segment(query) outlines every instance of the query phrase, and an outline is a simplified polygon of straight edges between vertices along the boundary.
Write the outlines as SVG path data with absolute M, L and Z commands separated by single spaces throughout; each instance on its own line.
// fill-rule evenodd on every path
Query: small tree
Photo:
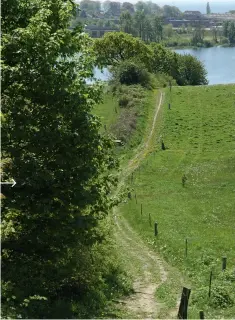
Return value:
M 135 63 L 134 61 L 128 60 L 126 61 L 120 62 L 116 67 L 112 69 L 113 77 L 114 80 L 119 82 L 122 84 L 130 85 L 139 84 L 143 86 L 144 87 L 151 87 L 151 79 L 150 75 L 143 65 L 139 63 Z
M 196 25 L 193 31 L 192 42 L 193 45 L 203 44 L 204 37 L 205 31 L 201 24 L 200 23 Z
M 179 85 L 203 85 L 208 84 L 207 76 L 207 72 L 202 62 L 201 62 L 195 57 L 189 54 L 185 54 L 187 55 L 178 55 L 177 59 L 178 61 L 178 70 L 177 81 Z
M 230 44 L 234 44 L 235 42 L 235 23 L 232 21 L 229 22 L 228 31 L 228 37 Z

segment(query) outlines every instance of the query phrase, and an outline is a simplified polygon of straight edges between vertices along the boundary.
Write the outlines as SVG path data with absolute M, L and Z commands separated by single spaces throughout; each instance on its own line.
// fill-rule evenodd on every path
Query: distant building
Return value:
M 216 21 L 222 21 L 231 20 L 235 20 L 235 15 L 230 13 L 212 13 L 208 15 L 206 15 L 208 19 Z
M 118 28 L 108 27 L 99 26 L 95 25 L 87 25 L 85 29 L 86 32 L 89 33 L 92 38 L 101 38 L 105 33 L 110 32 L 118 32 L 119 30 Z
M 186 20 L 190 20 L 201 19 L 202 17 L 202 13 L 199 11 L 185 11 L 183 14 L 183 15 Z

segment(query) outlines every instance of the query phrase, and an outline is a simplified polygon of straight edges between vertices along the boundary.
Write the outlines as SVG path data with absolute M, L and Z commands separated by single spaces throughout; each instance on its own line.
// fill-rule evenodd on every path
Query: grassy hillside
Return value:
M 121 91 L 114 96 L 107 90 L 103 98 L 103 102 L 94 108 L 93 113 L 100 118 L 102 125 L 101 130 L 104 131 L 106 127 L 107 132 L 112 134 L 116 139 L 120 139 L 124 144 L 120 147 L 117 146 L 117 154 L 122 155 L 124 161 L 131 156 L 142 141 L 145 135 L 154 113 L 156 102 L 157 90 L 147 90 L 139 86 L 122 86 Z M 127 105 L 123 105 L 123 101 L 128 103 Z
M 105 130 L 105 125 L 108 131 L 113 123 L 117 122 L 118 117 L 120 114 L 120 107 L 119 107 L 117 99 L 114 98 L 111 93 L 105 93 L 103 97 L 103 102 L 100 104 L 95 106 L 94 110 L 93 111 L 95 115 L 99 116 L 102 123 L 102 130 Z
M 127 204 L 123 204 L 122 209 L 123 214 L 129 222 L 149 244 L 153 245 L 171 263 L 186 273 L 190 279 L 192 292 L 190 301 L 189 314 L 190 318 L 198 318 L 198 310 L 204 310 L 207 318 L 212 317 L 216 318 L 229 317 L 235 314 L 234 278 L 235 246 L 235 116 L 235 85 L 225 86 L 191 87 L 174 87 L 171 92 L 167 88 L 165 99 L 158 122 L 155 138 L 152 142 L 152 147 L 141 166 L 134 174 L 131 185 L 137 196 L 137 202 L 134 197 Z M 170 297 L 171 288 L 163 285 L 156 294 L 166 300 Z M 213 270 L 212 289 L 211 299 L 208 299 L 208 289 L 210 270 Z M 221 273 L 221 260 L 222 256 L 227 256 L 227 273 Z M 153 235 L 153 221 L 158 221 L 159 233 L 157 239 Z M 161 138 L 167 147 L 165 151 L 161 150 Z M 185 186 L 181 185 L 184 173 L 187 178 Z M 188 244 L 186 257 L 185 247 L 186 239 Z M 142 217 L 140 207 L 142 203 L 143 209 Z M 168 103 L 171 103 L 171 110 L 168 109 Z

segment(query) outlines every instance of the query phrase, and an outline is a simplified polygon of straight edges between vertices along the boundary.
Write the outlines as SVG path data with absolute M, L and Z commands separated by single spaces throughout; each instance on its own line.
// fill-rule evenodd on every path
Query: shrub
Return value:
M 208 296 L 208 286 L 204 286 L 195 291 L 192 297 L 192 302 L 199 305 L 201 307 L 202 307 L 206 304 L 214 308 L 226 308 L 234 305 L 234 296 L 232 292 L 230 289 L 229 285 L 218 283 L 220 282 L 214 282 L 212 285 L 210 299 Z
M 171 84 L 176 87 L 177 83 L 175 79 L 173 79 L 173 77 L 163 73 L 157 73 L 154 78 L 156 88 L 157 87 L 167 87 L 169 85 L 169 81 L 171 81 Z
M 176 75 L 178 85 L 204 85 L 208 84 L 207 76 L 207 72 L 203 63 L 201 62 L 195 57 L 189 54 L 184 54 L 186 55 L 178 55 L 177 59 L 178 65 L 178 71 Z
M 205 47 L 208 48 L 213 46 L 212 42 L 208 40 L 204 40 L 203 42 Z
M 125 94 L 126 95 L 121 96 L 119 99 L 119 106 L 122 107 L 126 107 L 130 101 L 129 97 Z
M 220 42 L 222 44 L 229 44 L 229 40 L 225 37 L 221 37 Z
M 139 84 L 144 87 L 149 88 L 151 88 L 151 77 L 149 73 L 145 68 L 144 66 L 138 63 L 128 60 L 126 61 L 120 62 L 117 66 L 112 69 L 113 77 L 113 81 L 117 81 L 122 84 L 129 85 Z

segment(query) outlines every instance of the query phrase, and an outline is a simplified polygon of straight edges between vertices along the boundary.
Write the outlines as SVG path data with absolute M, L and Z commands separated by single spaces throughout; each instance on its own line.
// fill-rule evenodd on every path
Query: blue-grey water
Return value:
M 201 12 L 202 13 L 206 13 L 206 7 L 207 1 L 200 1 L 176 0 L 165 0 L 156 1 L 156 0 L 152 2 L 154 2 L 162 6 L 166 4 L 169 5 L 173 5 L 177 7 L 183 12 L 187 10 L 196 10 Z M 231 10 L 235 10 L 235 1 L 231 0 L 213 1 L 215 0 L 209 1 L 212 14 L 213 13 L 223 13 L 227 12 Z
M 174 50 L 178 53 L 183 54 L 189 54 L 193 55 L 203 62 L 208 73 L 207 77 L 210 85 L 216 84 L 220 84 L 235 83 L 235 47 L 230 48 L 220 47 L 213 47 L 211 48 L 185 49 Z M 95 69 L 95 77 L 101 80 L 105 81 L 109 79 L 110 75 L 107 69 L 104 69 L 103 74 L 99 69 Z
M 196 57 L 203 62 L 208 73 L 207 77 L 209 81 L 209 84 L 220 84 L 235 83 L 235 47 L 230 48 L 220 47 L 213 47 L 211 48 L 185 49 L 174 50 L 178 53 L 183 54 L 190 54 Z

